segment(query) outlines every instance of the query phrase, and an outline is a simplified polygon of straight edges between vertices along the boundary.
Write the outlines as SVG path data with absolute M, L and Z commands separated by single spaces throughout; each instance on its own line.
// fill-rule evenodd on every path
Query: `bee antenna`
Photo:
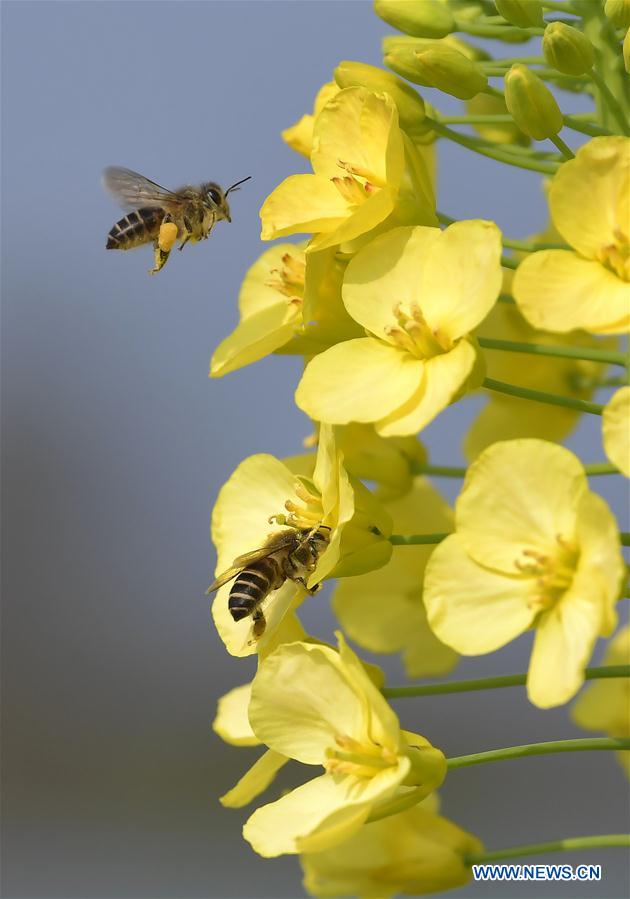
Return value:
M 237 182 L 228 188 L 225 193 L 226 198 L 230 192 L 240 189 L 239 186 L 249 180 L 251 180 L 252 176 L 249 176 Z

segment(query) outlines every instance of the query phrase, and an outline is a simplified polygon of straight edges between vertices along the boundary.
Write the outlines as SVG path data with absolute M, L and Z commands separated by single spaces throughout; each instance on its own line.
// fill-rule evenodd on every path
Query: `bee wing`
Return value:
M 234 565 L 226 571 L 219 575 L 207 589 L 206 594 L 210 594 L 216 591 L 225 584 L 236 577 L 242 569 L 242 566 Z
M 208 594 L 214 592 L 226 583 L 238 575 L 243 569 L 261 559 L 265 558 L 273 553 L 295 541 L 295 530 L 291 529 L 271 535 L 262 547 L 239 556 L 234 560 L 232 566 L 227 570 L 217 577 L 207 590 Z
M 178 196 L 173 192 L 162 187 L 136 172 L 122 167 L 107 167 L 103 173 L 103 185 L 106 191 L 123 207 L 169 207 L 180 202 Z

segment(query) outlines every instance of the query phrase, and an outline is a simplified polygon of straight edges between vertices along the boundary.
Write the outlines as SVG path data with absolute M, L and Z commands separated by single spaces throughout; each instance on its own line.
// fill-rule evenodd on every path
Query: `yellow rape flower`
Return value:
M 594 333 L 626 333 L 630 328 L 630 139 L 625 137 L 597 137 L 581 148 L 574 159 L 563 164 L 553 178 L 549 194 L 550 211 L 555 226 L 573 250 L 545 250 L 532 253 L 518 268 L 514 280 L 514 296 L 527 320 L 535 327 L 558 332 L 565 332 L 581 328 Z
M 436 813 L 431 795 L 419 805 L 399 814 L 366 825 L 344 843 L 322 852 L 302 855 L 300 860 L 304 871 L 304 888 L 316 897 L 358 896 L 388 899 L 399 893 L 414 895 L 432 894 L 462 886 L 471 880 L 472 872 L 464 860 L 467 855 L 483 851 L 483 845 L 477 838 L 461 829 L 457 825 Z
M 486 403 L 472 424 L 464 440 L 464 450 L 468 459 L 473 459 L 488 446 L 497 441 L 525 437 L 531 437 L 560 442 L 573 430 L 580 418 L 580 412 L 562 407 L 551 407 L 491 391 L 486 398 Z M 593 383 L 605 368 L 604 364 L 577 359 L 528 355 L 506 351 L 489 350 L 485 352 L 486 376 L 519 386 L 586 400 L 591 398 L 595 389 Z M 498 303 L 478 329 L 479 336 L 525 343 L 603 348 L 602 340 L 580 331 L 560 335 L 534 329 L 527 322 L 514 304 Z M 615 349 L 615 338 L 606 338 L 606 348 Z
M 617 391 L 606 405 L 602 418 L 602 428 L 604 448 L 607 456 L 614 465 L 628 477 L 630 477 L 630 386 L 626 386 Z
M 335 258 L 334 251 L 306 256 L 303 245 L 280 243 L 268 249 L 247 272 L 239 296 L 240 323 L 231 335 L 226 338 L 215 351 L 210 368 L 210 376 L 219 377 L 282 349 L 283 352 L 313 354 L 337 342 L 357 335 L 359 329 L 347 313 L 341 299 L 341 285 L 345 265 Z
M 391 545 L 386 538 L 391 532 L 391 519 L 368 490 L 345 472 L 342 455 L 337 448 L 332 428 L 321 426 L 318 451 L 312 477 L 296 474 L 286 465 L 271 455 L 263 454 L 251 456 L 241 463 L 220 491 L 212 516 L 212 537 L 217 550 L 217 575 L 231 568 L 236 557 L 261 548 L 269 535 L 286 528 L 330 528 L 329 542 L 308 580 L 310 590 L 327 577 L 358 573 L 386 563 L 391 555 Z M 212 608 L 214 622 L 221 637 L 231 655 L 242 656 L 267 651 L 283 618 L 305 598 L 305 589 L 292 580 L 288 580 L 265 599 L 264 612 L 267 626 L 261 638 L 256 641 L 250 616 L 234 621 L 227 609 L 231 582 L 218 589 Z
M 447 766 L 443 755 L 421 736 L 401 731 L 397 718 L 369 677 L 358 659 L 339 635 L 339 653 L 329 647 L 300 642 L 283 645 L 262 661 L 253 683 L 248 715 L 254 733 L 270 750 L 308 765 L 322 766 L 325 772 L 300 786 L 279 799 L 256 810 L 244 826 L 243 835 L 260 855 L 272 857 L 287 853 L 324 851 L 348 838 L 363 825 L 372 811 L 406 787 L 420 787 L 419 798 L 432 792 L 442 782 Z
M 296 404 L 314 419 L 339 424 L 350 422 L 374 422 L 377 433 L 383 436 L 416 434 L 467 388 L 478 358 L 469 334 L 489 312 L 501 288 L 501 234 L 492 222 L 471 221 L 455 223 L 444 231 L 420 226 L 397 228 L 373 240 L 352 259 L 344 276 L 343 299 L 349 314 L 367 330 L 367 337 L 343 342 L 316 356 L 308 365 L 296 393 Z
M 590 683 L 579 696 L 572 708 L 571 716 L 577 725 L 585 730 L 604 732 L 610 737 L 621 738 L 630 738 L 630 678 L 616 678 L 596 680 Z M 603 665 L 630 665 L 630 625 L 626 625 L 612 639 L 603 658 Z M 619 751 L 617 755 L 626 773 L 630 778 L 630 751 Z
M 333 81 L 324 84 L 317 93 L 315 100 L 312 114 L 304 114 L 294 125 L 282 131 L 282 138 L 292 149 L 304 156 L 310 157 L 312 146 L 314 122 L 317 116 L 328 100 L 338 92 L 339 86 Z
M 591 492 L 581 462 L 565 448 L 534 439 L 499 442 L 485 450 L 469 469 L 455 508 L 456 531 L 437 546 L 429 561 L 424 582 L 424 600 L 430 626 L 441 640 L 466 656 L 493 652 L 533 626 L 536 631 L 526 687 L 530 701 L 543 709 L 567 702 L 579 689 L 597 637 L 610 635 L 616 625 L 616 606 L 624 567 L 615 518 L 602 498 Z
M 296 233 L 315 233 L 308 250 L 322 249 L 350 242 L 373 230 L 396 212 L 400 221 L 412 221 L 424 224 L 436 224 L 433 194 L 427 172 L 413 144 L 399 128 L 397 106 L 388 94 L 376 94 L 358 86 L 341 90 L 326 103 L 315 119 L 311 157 L 314 174 L 289 175 L 267 198 L 261 210 L 262 239 L 267 240 Z
M 425 567 L 432 550 L 431 546 L 411 546 L 393 554 L 388 564 L 372 573 L 344 579 L 335 588 L 332 599 L 333 609 L 340 623 L 352 640 L 372 652 L 383 653 L 401 652 L 407 674 L 412 678 L 447 674 L 455 665 L 459 656 L 435 636 L 429 627 L 422 599 L 422 583 Z M 412 488 L 405 496 L 388 503 L 386 507 L 394 522 L 396 533 L 451 532 L 453 525 L 452 512 L 435 488 L 424 478 L 416 478 Z

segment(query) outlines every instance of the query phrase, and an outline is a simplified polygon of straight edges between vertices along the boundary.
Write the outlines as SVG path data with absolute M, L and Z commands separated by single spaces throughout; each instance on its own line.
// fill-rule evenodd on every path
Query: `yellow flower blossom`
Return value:
M 312 478 L 297 474 L 273 456 L 264 454 L 251 456 L 241 463 L 220 491 L 212 516 L 212 535 L 217 551 L 217 575 L 231 568 L 236 557 L 262 547 L 270 534 L 286 528 L 330 528 L 329 542 L 307 583 L 310 590 L 327 577 L 354 574 L 385 564 L 391 555 L 391 545 L 386 538 L 391 532 L 391 519 L 365 487 L 347 474 L 331 428 L 322 425 Z M 305 589 L 292 580 L 287 580 L 281 587 L 271 592 L 265 601 L 264 612 L 267 625 L 261 639 L 255 639 L 251 615 L 235 622 L 228 611 L 229 582 L 218 590 L 212 607 L 213 617 L 219 634 L 231 655 L 242 656 L 268 651 L 274 635 L 287 613 L 295 609 L 305 597 Z
M 469 469 L 455 508 L 456 531 L 435 548 L 427 566 L 424 587 L 424 600 L 430 626 L 441 640 L 466 656 L 493 652 L 533 626 L 535 635 L 527 682 L 529 700 L 543 709 L 567 702 L 579 689 L 597 637 L 610 635 L 616 625 L 616 606 L 624 567 L 615 518 L 602 498 L 591 492 L 581 463 L 569 450 L 541 440 L 525 439 L 497 443 L 485 450 Z
M 630 677 L 615 678 L 596 680 L 590 683 L 579 696 L 571 711 L 571 717 L 578 726 L 589 731 L 603 732 L 613 738 L 630 738 Z M 603 665 L 630 665 L 630 625 L 626 625 L 612 639 L 603 658 Z M 621 751 L 616 754 L 626 773 L 630 778 L 630 751 Z
M 624 333 L 630 331 L 630 139 L 625 137 L 597 137 L 581 148 L 574 159 L 564 163 L 553 178 L 549 194 L 549 203 L 554 225 L 573 250 L 545 250 L 532 253 L 519 267 L 514 278 L 514 296 L 527 320 L 535 327 L 558 332 L 566 332 L 579 328 L 595 333 Z
M 262 239 L 268 240 L 287 235 L 306 232 L 315 234 L 309 245 L 309 251 L 346 244 L 371 231 L 396 213 L 396 224 L 407 221 L 436 225 L 433 194 L 427 172 L 412 143 L 399 128 L 396 104 L 387 94 L 375 94 L 363 88 L 352 87 L 341 90 L 326 103 L 315 120 L 311 158 L 314 174 L 289 175 L 267 198 L 261 210 Z
M 214 731 L 226 742 L 235 746 L 259 746 L 260 742 L 253 732 L 249 723 L 248 714 L 248 708 L 251 695 L 251 682 L 232 689 L 221 697 L 218 702 L 216 715 L 212 726 Z
M 373 240 L 352 259 L 344 276 L 343 299 L 349 314 L 367 330 L 367 337 L 345 341 L 317 355 L 308 365 L 296 393 L 296 404 L 313 419 L 339 424 L 351 422 L 373 422 L 378 433 L 385 437 L 418 433 L 467 388 L 469 380 L 481 380 L 475 366 L 477 354 L 469 334 L 491 310 L 501 287 L 501 234 L 494 223 L 482 221 L 458 222 L 444 231 L 420 226 L 397 228 Z
M 607 456 L 613 464 L 628 477 L 630 477 L 630 386 L 626 386 L 617 391 L 606 405 L 602 418 L 602 428 L 604 448 Z
M 358 659 L 339 635 L 339 653 L 329 647 L 300 642 L 283 645 L 262 661 L 253 683 L 248 717 L 255 735 L 272 751 L 307 765 L 322 766 L 325 772 L 301 785 L 278 800 L 256 810 L 244 826 L 243 835 L 260 855 L 271 857 L 286 853 L 323 851 L 347 839 L 363 825 L 373 810 L 407 787 L 420 787 L 419 798 L 432 792 L 443 780 L 446 770 L 445 757 L 421 736 L 401 731 L 397 718 L 369 677 Z
M 392 499 L 408 492 L 413 486 L 413 474 L 415 466 L 427 463 L 427 451 L 415 436 L 383 438 L 379 436 L 371 425 L 353 423 L 336 429 L 338 443 L 344 455 L 344 464 L 349 473 L 360 480 L 375 482 L 379 487 L 378 495 L 381 500 Z
M 447 674 L 455 665 L 459 656 L 435 636 L 429 627 L 422 599 L 422 583 L 425 567 L 432 550 L 431 546 L 411 546 L 394 553 L 388 564 L 372 573 L 344 579 L 336 585 L 332 599 L 333 609 L 341 625 L 352 640 L 372 652 L 383 653 L 401 652 L 407 674 L 412 678 Z M 412 488 L 405 496 L 388 503 L 386 507 L 391 516 L 396 533 L 451 532 L 453 524 L 452 512 L 435 488 L 425 478 L 416 478 Z
M 310 157 L 312 146 L 314 122 L 317 116 L 328 100 L 339 91 L 338 85 L 333 81 L 324 84 L 317 93 L 314 103 L 313 113 L 303 115 L 294 125 L 282 131 L 282 138 L 292 149 L 304 156 Z
M 304 888 L 315 897 L 361 896 L 365 899 L 388 899 L 399 893 L 414 895 L 432 894 L 465 885 L 472 878 L 471 869 L 464 860 L 467 855 L 483 851 L 483 845 L 479 840 L 436 812 L 432 807 L 433 794 L 419 805 L 399 814 L 366 825 L 342 844 L 322 852 L 302 855 L 300 860 L 304 871 Z
M 330 251 L 306 256 L 303 245 L 280 243 L 268 249 L 247 272 L 239 296 L 240 322 L 235 331 L 220 344 L 212 357 L 210 376 L 219 377 L 258 360 L 275 351 L 312 355 L 339 341 L 356 337 L 360 330 L 347 313 L 341 299 L 341 285 L 345 266 Z
M 486 404 L 473 422 L 464 440 L 464 450 L 468 459 L 473 459 L 490 444 L 500 440 L 530 437 L 560 442 L 574 429 L 580 418 L 580 412 L 562 407 L 550 407 L 491 391 L 486 398 Z M 519 386 L 586 400 L 591 399 L 595 390 L 593 383 L 605 368 L 604 364 L 577 359 L 528 355 L 506 351 L 489 350 L 485 352 L 486 373 L 487 377 Z M 584 332 L 576 331 L 560 335 L 534 329 L 527 322 L 514 304 L 498 303 L 477 330 L 478 335 L 488 338 L 547 345 L 607 348 L 615 349 L 616 338 L 606 338 L 606 343 Z

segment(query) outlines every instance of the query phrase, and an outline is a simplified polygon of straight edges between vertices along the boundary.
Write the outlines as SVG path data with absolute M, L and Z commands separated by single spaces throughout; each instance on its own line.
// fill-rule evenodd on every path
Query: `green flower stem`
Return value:
M 544 32 L 544 28 L 537 27 L 525 28 L 526 29 L 500 24 L 502 20 L 498 17 L 488 17 L 487 21 L 481 18 L 473 22 L 462 18 L 456 18 L 456 31 L 474 36 L 490 38 L 501 40 L 521 37 L 525 34 L 532 36 L 541 36 Z
M 549 138 L 565 157 L 567 159 L 572 159 L 576 157 L 572 151 L 559 135 L 554 135 Z
M 588 119 L 583 119 L 578 116 L 564 115 L 563 118 L 564 125 L 572 130 L 591 136 L 610 136 L 614 133 L 608 129 Z
M 447 768 L 451 770 L 490 762 L 541 755 L 580 751 L 625 750 L 630 750 L 630 739 L 601 737 L 599 738 L 583 738 L 553 741 L 522 745 L 487 751 L 447 759 Z
M 628 532 L 621 532 L 620 535 L 621 542 L 622 546 L 626 546 L 626 547 L 630 546 L 630 533 Z
M 517 342 L 499 339 L 478 337 L 477 341 L 482 348 L 536 355 L 575 359 L 620 365 L 625 367 L 626 361 L 624 354 L 596 348 L 545 345 L 523 342 Z
M 429 545 L 439 543 L 450 535 L 447 533 L 433 533 L 431 534 L 416 534 L 406 535 L 394 534 L 389 537 L 389 540 L 392 545 Z
M 479 864 L 551 852 L 580 850 L 597 848 L 620 847 L 630 847 L 630 834 L 608 834 L 573 838 L 567 838 L 555 841 L 511 847 L 504 849 L 467 855 L 464 860 L 467 865 Z
M 515 304 L 515 302 L 513 298 L 510 294 L 502 293 L 500 295 L 499 293 L 498 301 L 501 302 Z
M 557 171 L 557 164 L 529 158 L 515 153 L 510 154 L 489 146 L 483 146 L 473 139 L 443 125 L 434 119 L 427 117 L 423 121 L 438 134 L 473 151 L 506 164 L 525 169 L 552 175 Z
M 514 239 L 504 238 L 502 240 L 504 247 L 526 252 L 535 252 L 548 249 L 570 249 L 567 244 L 555 242 L 531 242 Z
M 381 691 L 386 698 L 403 698 L 471 692 L 525 685 L 527 680 L 527 673 L 512 675 L 507 675 L 434 684 L 427 684 L 383 687 Z M 593 667 L 585 669 L 585 680 L 630 677 L 630 665 L 607 666 Z
M 538 402 L 564 407 L 580 412 L 601 415 L 604 409 L 603 405 L 574 398 L 565 397 L 527 388 L 523 388 L 490 378 L 485 378 L 481 387 L 501 393 Z
M 623 110 L 617 99 L 609 88 L 605 80 L 595 69 L 591 69 L 589 73 L 593 82 L 598 89 L 603 101 L 607 106 L 624 135 L 630 136 L 630 127 Z
M 501 258 L 501 264 L 503 267 L 515 270 L 518 268 L 519 262 L 511 257 L 507 256 L 504 254 Z
M 467 467 L 448 466 L 425 464 L 411 464 L 411 472 L 416 475 L 438 476 L 445 477 L 462 478 L 466 476 L 467 471 Z M 607 462 L 602 462 L 598 463 L 584 464 L 585 473 L 589 476 L 596 476 L 614 474 L 620 473 L 618 468 L 611 463 Z

